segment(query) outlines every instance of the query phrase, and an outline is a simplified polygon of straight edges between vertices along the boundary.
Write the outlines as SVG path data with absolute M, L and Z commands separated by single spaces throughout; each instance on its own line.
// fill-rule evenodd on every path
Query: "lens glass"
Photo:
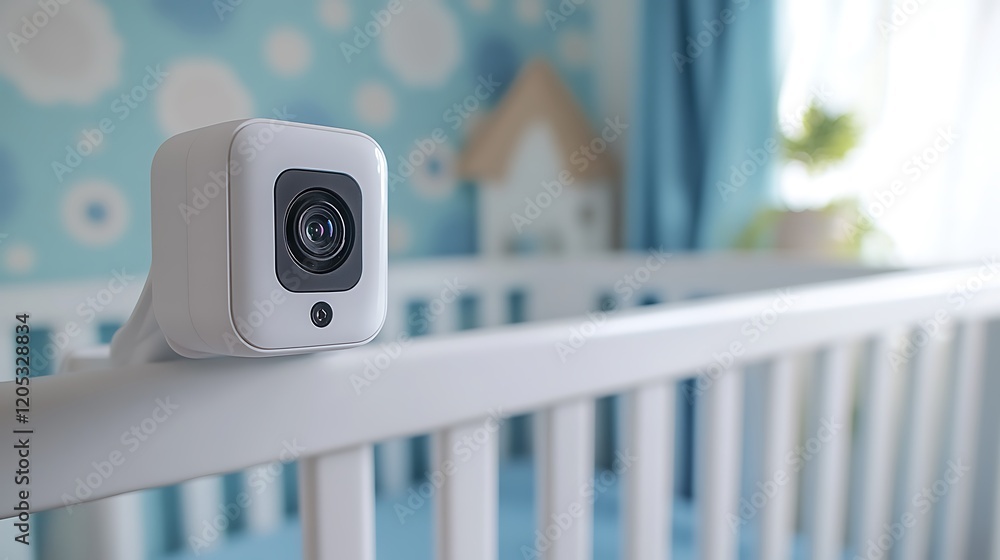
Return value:
M 355 234 L 353 221 L 344 201 L 335 193 L 322 189 L 311 189 L 300 194 L 289 207 L 286 220 L 287 242 L 289 251 L 295 261 L 306 270 L 319 274 L 333 271 L 342 264 L 353 247 L 353 242 Z
M 318 203 L 318 205 L 306 209 L 302 215 L 299 226 L 301 236 L 305 249 L 314 255 L 321 258 L 326 255 L 333 254 L 342 249 L 345 239 L 345 226 L 344 219 L 336 208 L 326 203 Z

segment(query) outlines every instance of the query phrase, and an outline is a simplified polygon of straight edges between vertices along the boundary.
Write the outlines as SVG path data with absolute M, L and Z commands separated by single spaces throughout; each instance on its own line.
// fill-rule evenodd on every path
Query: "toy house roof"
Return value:
M 546 61 L 538 59 L 526 64 L 496 109 L 477 126 L 460 157 L 459 165 L 460 173 L 466 178 L 479 181 L 498 181 L 505 177 L 523 132 L 532 124 L 547 122 L 550 126 L 563 158 L 562 167 L 573 174 L 576 180 L 611 178 L 615 176 L 617 164 L 610 150 L 604 152 L 582 170 L 570 161 L 571 155 L 600 136 L 593 128 L 586 114 L 553 68 Z

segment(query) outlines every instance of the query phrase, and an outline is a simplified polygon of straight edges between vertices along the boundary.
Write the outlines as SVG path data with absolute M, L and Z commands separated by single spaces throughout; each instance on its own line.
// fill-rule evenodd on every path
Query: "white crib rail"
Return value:
M 606 318 L 568 357 L 558 349 L 582 323 L 576 318 L 434 337 L 409 343 L 370 383 L 356 390 L 356 377 L 387 352 L 383 344 L 405 326 L 405 316 L 371 346 L 333 354 L 280 359 L 183 361 L 33 380 L 32 428 L 48 441 L 33 450 L 32 510 L 60 507 L 104 449 L 114 449 L 119 435 L 166 398 L 179 407 L 158 428 L 153 441 L 133 452 L 87 499 L 91 500 L 288 459 L 289 448 L 302 460 L 302 509 L 307 558 L 373 558 L 371 443 L 413 434 L 437 433 L 443 441 L 483 423 L 498 410 L 506 415 L 545 410 L 541 430 L 551 438 L 546 461 L 571 462 L 592 455 L 592 398 L 631 389 L 627 405 L 629 441 L 642 446 L 637 464 L 627 473 L 626 558 L 644 558 L 663 551 L 669 517 L 670 425 L 643 426 L 638 422 L 671 422 L 673 382 L 702 369 L 714 354 L 741 339 L 745 321 L 772 305 L 774 294 L 766 292 L 619 312 Z M 703 557 L 734 558 L 736 542 L 725 517 L 739 508 L 739 416 L 742 364 L 778 357 L 768 393 L 781 404 L 796 392 L 788 388 L 791 354 L 832 345 L 821 380 L 820 406 L 832 415 L 847 415 L 850 399 L 844 344 L 924 321 L 946 309 L 950 321 L 975 325 L 1000 314 L 1000 285 L 991 281 L 959 308 L 947 299 L 954 287 L 977 275 L 977 268 L 941 271 L 893 273 L 795 289 L 796 302 L 752 345 L 746 345 L 737 365 L 708 388 L 699 421 L 719 446 L 710 449 L 708 479 L 701 481 Z M 468 488 L 496 481 L 495 449 L 461 465 L 461 473 L 447 481 L 439 525 L 439 558 L 461 558 L 461 551 L 495 548 L 496 524 L 488 509 L 469 502 Z M 813 503 L 812 543 L 817 556 L 835 557 L 842 547 L 849 444 L 840 442 L 815 465 L 818 479 L 831 486 L 830 496 Z M 735 282 L 731 270 L 711 275 L 710 259 L 686 270 L 681 262 L 673 279 L 689 296 L 698 284 L 708 292 L 728 291 L 734 284 L 773 289 L 774 274 L 746 272 Z M 568 506 L 564 503 L 588 472 L 566 467 L 554 481 L 552 469 L 543 468 L 541 529 Z M 765 511 L 761 550 L 787 550 L 793 489 Z M 495 283 L 496 290 L 484 290 L 483 317 L 502 315 L 497 299 L 520 271 L 499 265 L 468 284 L 478 289 Z M 590 527 L 584 513 L 546 557 L 581 559 L 589 553 Z M 962 381 L 954 397 L 952 411 L 971 398 L 983 344 L 975 338 L 962 345 Z M 561 278 L 586 278 L 586 285 L 575 297 L 591 297 L 601 286 L 611 290 L 628 260 L 621 260 L 607 276 L 607 262 Z M 782 446 L 796 435 L 770 431 L 796 413 L 776 405 L 769 421 L 767 464 L 774 466 Z M 792 283 L 849 275 L 847 271 L 790 266 L 784 275 Z M 439 271 L 405 283 L 415 296 L 426 297 L 450 275 Z M 547 290 L 535 282 L 531 297 L 567 295 L 575 284 L 554 282 Z M 0 415 L 0 449 L 12 448 L 13 417 Z M 0 383 L 0 411 L 13 409 L 13 385 Z M 865 458 L 875 476 L 885 476 L 884 459 Z M 551 304 L 530 317 L 561 315 L 565 306 Z M 948 500 L 950 510 L 968 507 L 968 499 L 957 493 Z M 13 495 L 13 479 L 2 477 L 0 495 Z M 939 472 L 935 465 L 912 475 L 915 481 Z M 970 453 L 965 440 L 953 444 L 954 453 Z M 0 468 L 13 473 L 10 455 L 4 453 Z M 13 515 L 12 504 L 2 501 L 0 517 Z M 950 430 L 961 430 L 973 417 L 964 415 Z M 874 518 L 865 523 L 865 536 L 877 530 Z M 955 526 L 945 532 L 961 541 Z M 919 445 L 913 454 L 927 455 Z

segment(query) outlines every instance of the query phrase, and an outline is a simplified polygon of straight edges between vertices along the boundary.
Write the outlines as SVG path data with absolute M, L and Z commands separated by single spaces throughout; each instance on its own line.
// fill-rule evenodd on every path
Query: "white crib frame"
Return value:
M 449 460 L 449 443 L 476 432 L 491 415 L 539 412 L 539 520 L 565 512 L 592 475 L 594 398 L 624 392 L 627 449 L 637 450 L 634 464 L 625 473 L 623 559 L 668 558 L 676 382 L 704 368 L 713 355 L 744 339 L 741 328 L 749 318 L 772 305 L 776 295 L 770 290 L 613 312 L 565 362 L 556 349 L 583 320 L 577 316 L 411 340 L 386 370 L 358 394 L 350 376 L 384 356 L 384 345 L 402 328 L 397 316 L 377 343 L 349 351 L 291 358 L 180 361 L 32 380 L 32 427 L 44 443 L 32 449 L 32 510 L 59 508 L 78 477 L 91 471 L 96 451 L 113 444 L 128 422 L 146 417 L 155 398 L 169 398 L 182 408 L 156 431 L 155 442 L 134 454 L 90 496 L 94 500 L 286 459 L 281 452 L 292 442 L 300 446 L 300 502 L 306 559 L 374 559 L 373 443 L 414 434 L 433 433 L 436 464 Z M 717 257 L 675 259 L 668 270 L 672 278 L 697 279 L 709 291 L 769 287 L 776 275 L 795 288 L 796 301 L 729 370 L 710 380 L 698 410 L 701 436 L 709 441 L 698 458 L 699 544 L 702 559 L 735 559 L 737 539 L 727 520 L 739 503 L 744 364 L 769 359 L 776 364 L 768 375 L 763 472 L 774 472 L 797 440 L 798 355 L 826 347 L 816 405 L 820 417 L 843 418 L 850 431 L 853 343 L 874 336 L 883 354 L 896 340 L 898 331 L 945 312 L 949 328 L 965 325 L 944 431 L 948 457 L 975 459 L 985 320 L 1000 315 L 1000 278 L 990 278 L 968 303 L 957 309 L 948 298 L 955 286 L 983 276 L 983 266 L 886 273 L 856 278 L 861 269 L 815 263 L 805 266 L 725 254 Z M 546 277 L 552 303 L 539 302 L 534 316 L 558 315 L 559 299 L 588 297 L 653 257 L 626 255 L 584 262 L 494 262 L 470 267 L 460 261 L 395 267 L 405 275 L 392 299 L 438 292 L 451 277 L 477 287 L 494 286 L 497 293 L 481 293 L 487 325 L 502 323 L 500 288 L 509 289 L 527 270 Z M 497 558 L 497 438 L 448 476 L 436 496 L 438 559 Z M 841 437 L 816 458 L 808 519 L 812 559 L 831 560 L 839 556 L 846 530 L 850 445 Z M 892 429 L 886 407 L 867 406 L 862 413 L 861 493 L 856 543 L 877 537 L 892 511 Z M 789 558 L 797 494 L 792 484 L 761 511 L 759 549 L 762 558 Z M 550 560 L 583 560 L 591 555 L 590 509 L 586 506 L 543 555 Z M 945 551 L 968 550 L 971 483 L 946 495 Z M 907 483 L 922 484 L 939 475 L 940 453 L 911 436 Z M 13 387 L 0 383 L 0 470 L 12 473 Z M 891 401 L 890 369 L 885 360 L 875 360 L 862 393 L 869 404 Z M 936 338 L 919 354 L 914 399 L 933 399 Z M 911 530 L 898 546 L 906 558 L 926 558 L 931 532 Z M 13 477 L 1 476 L 0 496 L 14 496 Z M 933 417 L 914 416 L 915 432 L 933 427 Z M 14 515 L 12 501 L 0 499 L 0 518 Z M 445 315 L 431 330 L 451 330 Z M 733 262 L 744 263 L 738 279 L 731 276 Z M 31 306 L 30 287 L 20 296 Z

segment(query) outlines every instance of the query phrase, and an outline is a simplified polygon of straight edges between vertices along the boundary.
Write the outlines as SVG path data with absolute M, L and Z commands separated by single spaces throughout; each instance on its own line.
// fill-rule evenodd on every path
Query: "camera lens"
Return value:
M 303 192 L 295 198 L 289 207 L 286 218 L 286 242 L 289 252 L 297 264 L 307 271 L 317 274 L 321 274 L 333 271 L 343 264 L 353 247 L 355 232 L 353 220 L 345 202 L 336 193 L 323 189 L 312 189 Z
M 345 226 L 343 218 L 334 206 L 324 205 L 308 209 L 307 213 L 303 213 L 298 224 L 299 235 L 302 239 L 305 249 L 311 254 L 317 257 L 321 257 L 328 254 L 335 255 L 342 249 L 345 239 Z
M 325 302 L 317 302 L 312 308 L 310 313 L 313 324 L 317 327 L 322 328 L 326 327 L 331 323 L 333 316 L 333 312 L 331 306 Z

